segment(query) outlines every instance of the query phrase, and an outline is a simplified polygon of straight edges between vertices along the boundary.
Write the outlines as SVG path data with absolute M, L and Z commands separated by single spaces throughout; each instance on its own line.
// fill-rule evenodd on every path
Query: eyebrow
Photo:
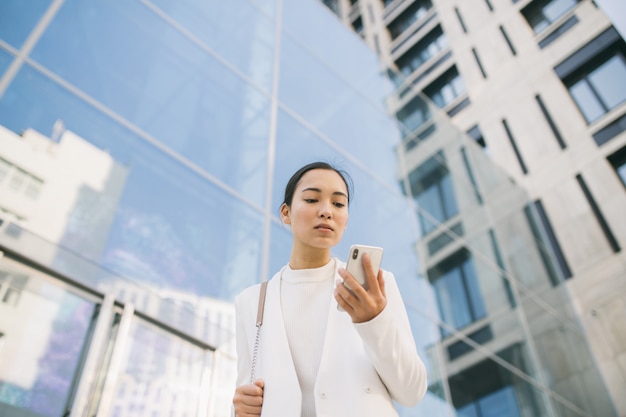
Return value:
M 309 187 L 302 190 L 301 193 L 307 191 L 312 191 L 320 193 L 322 192 L 321 189 L 313 187 Z M 341 196 L 348 198 L 347 194 L 343 192 L 339 191 L 336 191 L 331 194 Z

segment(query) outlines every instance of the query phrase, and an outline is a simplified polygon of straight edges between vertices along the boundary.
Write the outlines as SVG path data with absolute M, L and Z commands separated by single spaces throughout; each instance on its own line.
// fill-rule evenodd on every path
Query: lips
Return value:
M 316 226 L 315 225 L 315 229 L 327 230 L 331 231 L 335 230 L 332 227 L 327 224 L 320 224 Z

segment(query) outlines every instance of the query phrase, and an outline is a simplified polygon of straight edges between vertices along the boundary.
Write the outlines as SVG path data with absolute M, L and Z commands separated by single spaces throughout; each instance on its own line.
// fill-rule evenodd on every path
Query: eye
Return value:
M 333 203 L 336 207 L 341 208 L 345 207 L 345 204 L 340 202 L 335 202 Z
M 314 203 L 318 201 L 315 199 L 308 198 L 307 200 L 305 197 L 304 201 L 308 203 Z

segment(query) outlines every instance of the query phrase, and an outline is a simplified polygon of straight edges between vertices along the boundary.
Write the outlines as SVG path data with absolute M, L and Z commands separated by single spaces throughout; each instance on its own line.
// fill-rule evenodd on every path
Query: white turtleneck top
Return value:
M 286 334 L 302 394 L 302 410 L 301 417 L 316 417 L 314 389 L 321 358 L 327 322 L 329 305 L 333 290 L 334 282 L 335 262 L 332 260 L 323 267 L 310 269 L 293 270 L 288 265 L 283 269 L 281 283 L 281 304 Z

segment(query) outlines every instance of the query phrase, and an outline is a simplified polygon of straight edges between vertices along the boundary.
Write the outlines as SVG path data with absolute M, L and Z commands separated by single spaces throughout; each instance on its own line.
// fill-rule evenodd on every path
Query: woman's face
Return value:
M 329 249 L 339 243 L 347 226 L 348 218 L 348 193 L 346 184 L 340 175 L 333 170 L 319 169 L 314 169 L 305 173 L 298 183 L 290 207 L 285 204 L 281 207 L 281 216 L 284 223 L 290 225 L 294 241 L 294 247 L 325 249 Z

